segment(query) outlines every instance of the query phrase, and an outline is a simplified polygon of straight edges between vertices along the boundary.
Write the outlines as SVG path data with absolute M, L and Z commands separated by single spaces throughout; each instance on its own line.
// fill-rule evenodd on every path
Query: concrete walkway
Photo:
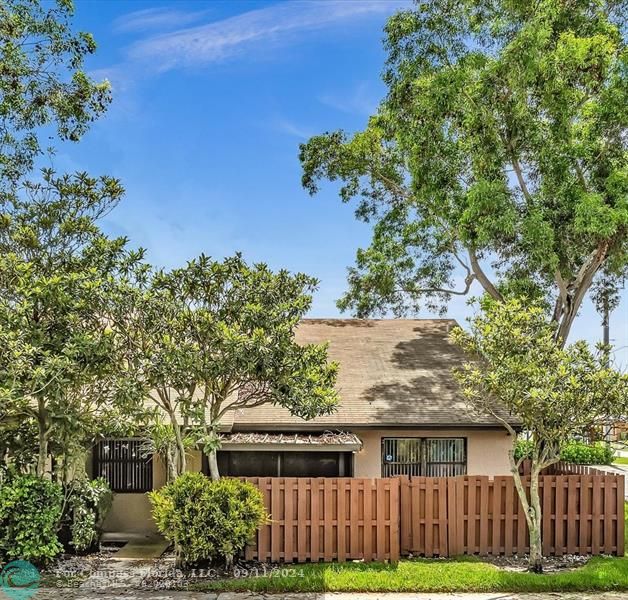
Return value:
M 524 594 L 493 593 L 485 594 L 452 594 L 372 593 L 367 594 L 351 593 L 260 594 L 244 593 L 212 593 L 177 591 L 140 591 L 134 590 L 115 592 L 94 591 L 89 592 L 79 589 L 41 589 L 32 598 L 36 600 L 123 600 L 136 597 L 140 600 L 626 600 L 626 593 L 558 593 Z
M 130 540 L 119 550 L 112 556 L 112 560 L 146 560 L 159 558 L 166 550 L 171 543 L 167 541 L 161 536 L 157 535 L 151 535 L 143 538 Z

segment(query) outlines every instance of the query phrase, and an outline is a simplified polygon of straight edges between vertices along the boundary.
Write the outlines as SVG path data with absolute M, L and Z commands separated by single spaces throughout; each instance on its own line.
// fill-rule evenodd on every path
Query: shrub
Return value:
M 101 477 L 91 481 L 86 479 L 76 480 L 67 485 L 66 492 L 68 499 L 64 521 L 64 525 L 69 531 L 69 543 L 75 550 L 80 552 L 90 550 L 99 541 L 102 530 L 102 524 L 111 507 L 113 495 L 107 481 Z
M 614 451 L 610 446 L 603 442 L 588 444 L 575 440 L 567 442 L 561 451 L 560 457 L 562 461 L 578 464 L 611 464 L 614 457 Z M 530 458 L 533 446 L 533 442 L 526 440 L 518 440 L 515 449 L 515 459 L 523 458 Z
M 185 566 L 203 561 L 215 562 L 221 559 L 230 567 L 236 554 L 242 550 L 258 528 L 267 518 L 261 492 L 250 483 L 228 478 L 213 481 L 199 473 L 185 473 L 161 489 L 148 493 L 153 507 L 152 513 L 159 530 L 166 538 L 174 543 L 178 564 Z
M 63 493 L 60 485 L 31 475 L 13 475 L 5 480 L 0 488 L 0 557 L 4 560 L 24 559 L 39 564 L 46 564 L 62 551 L 62 546 L 58 540 L 57 533 L 62 513 Z
M 515 461 L 521 459 L 519 458 L 524 458 L 528 459 L 532 457 L 531 456 L 534 445 L 531 440 L 525 440 L 519 439 L 516 443 L 514 454 Z
M 600 442 L 593 444 L 588 444 L 577 441 L 571 441 L 564 446 L 561 452 L 561 459 L 567 462 L 579 464 L 611 464 L 614 457 L 614 452 L 612 448 L 604 442 Z

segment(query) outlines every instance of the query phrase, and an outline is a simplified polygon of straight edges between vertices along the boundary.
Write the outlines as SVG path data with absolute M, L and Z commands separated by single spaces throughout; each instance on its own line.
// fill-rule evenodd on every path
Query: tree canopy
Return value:
M 533 3 L 522 0 L 440 0 L 417 2 L 416 8 L 395 14 L 386 25 L 387 60 L 383 79 L 389 91 L 364 131 L 352 135 L 338 131 L 314 137 L 301 147 L 304 187 L 315 194 L 322 180 L 340 180 L 342 201 L 358 200 L 357 217 L 374 224 L 371 246 L 358 251 L 356 265 L 349 270 L 349 289 L 338 305 L 361 316 L 391 311 L 398 316 L 424 307 L 441 310 L 453 295 L 465 295 L 475 281 L 494 299 L 523 294 L 547 303 L 552 320 L 559 324 L 555 336 L 564 342 L 583 300 L 602 271 L 608 284 L 625 277 L 628 263 L 628 172 L 626 164 L 626 126 L 628 122 L 627 50 L 619 20 L 623 3 L 592 0 L 545 0 Z
M 103 427 L 106 418 L 115 419 L 120 410 L 128 417 L 137 406 L 137 398 L 128 389 L 132 383 L 119 376 L 121 366 L 120 339 L 109 320 L 119 274 L 141 259 L 143 254 L 126 250 L 126 239 L 109 239 L 99 231 L 96 221 L 116 203 L 123 191 L 118 182 L 109 178 L 94 179 L 84 174 L 58 177 L 48 170 L 40 184 L 27 184 L 20 194 L 25 199 L 8 202 L 0 212 L 0 394 L 3 400 L 1 427 L 17 430 L 25 424 L 32 425 L 38 436 L 37 472 L 43 475 L 52 440 L 60 454 L 68 454 L 71 446 L 77 448 Z
M 453 331 L 453 338 L 468 354 L 470 361 L 454 372 L 463 392 L 472 407 L 481 412 L 491 414 L 512 434 L 513 446 L 509 452 L 512 473 L 530 530 L 530 563 L 535 570 L 541 570 L 541 506 L 539 497 L 538 480 L 541 470 L 559 461 L 562 448 L 575 436 L 584 434 L 593 427 L 620 421 L 628 412 L 628 376 L 608 367 L 604 350 L 594 353 L 584 341 L 563 347 L 555 343 L 556 324 L 547 323 L 544 307 L 512 298 L 504 302 L 486 299 L 481 313 L 472 320 L 469 333 L 459 328 Z M 515 461 L 514 448 L 521 429 L 531 438 L 531 472 L 530 495 L 529 500 L 518 470 L 524 457 Z M 505 420 L 494 410 L 497 405 L 505 408 L 514 417 L 511 422 Z
M 95 82 L 83 70 L 84 59 L 95 51 L 96 45 L 91 34 L 73 31 L 71 20 L 74 10 L 72 0 L 57 0 L 43 3 L 38 0 L 4 0 L 0 5 L 0 186 L 0 192 L 5 193 L 10 187 L 32 168 L 36 157 L 46 150 L 41 143 L 55 129 L 60 139 L 76 141 L 85 133 L 91 121 L 103 113 L 110 101 L 110 87 L 107 81 Z
M 128 333 L 130 354 L 126 362 L 133 371 L 133 378 L 142 382 L 147 396 L 168 415 L 177 437 L 179 471 L 183 470 L 185 463 L 184 425 L 196 431 L 208 451 L 213 477 L 218 476 L 215 454 L 218 444 L 217 436 L 221 422 L 229 411 L 268 404 L 283 406 L 293 414 L 308 419 L 334 411 L 337 401 L 334 384 L 338 365 L 328 362 L 326 345 L 300 345 L 295 340 L 295 328 L 311 306 L 311 295 L 317 284 L 315 279 L 301 273 L 293 274 L 285 270 L 273 272 L 263 263 L 250 265 L 238 254 L 221 262 L 202 255 L 185 266 L 168 272 L 160 270 L 146 278 L 143 292 L 138 286 L 127 294 L 120 319 Z

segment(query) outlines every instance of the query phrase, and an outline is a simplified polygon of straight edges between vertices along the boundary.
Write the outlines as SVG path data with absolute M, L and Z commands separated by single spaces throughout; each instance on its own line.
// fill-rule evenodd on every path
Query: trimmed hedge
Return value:
M 215 482 L 200 473 L 184 473 L 173 482 L 160 489 L 149 493 L 153 515 L 158 529 L 166 538 L 174 543 L 178 565 L 186 566 L 205 561 L 215 562 L 222 559 L 230 568 L 234 558 L 252 537 L 259 526 L 267 520 L 262 494 L 253 484 L 235 479 L 223 478 Z
M 63 494 L 62 487 L 56 483 L 30 475 L 15 475 L 2 482 L 0 489 L 0 559 L 6 561 L 21 559 L 42 565 L 48 563 L 64 549 L 58 539 L 57 533 L 62 514 Z
M 563 461 L 576 464 L 597 465 L 608 465 L 613 462 L 614 454 L 612 447 L 603 442 L 599 442 L 592 444 L 588 444 L 574 440 L 569 442 L 563 447 L 560 457 Z M 523 457 L 530 458 L 532 449 L 532 442 L 525 440 L 518 440 L 515 450 L 515 460 Z

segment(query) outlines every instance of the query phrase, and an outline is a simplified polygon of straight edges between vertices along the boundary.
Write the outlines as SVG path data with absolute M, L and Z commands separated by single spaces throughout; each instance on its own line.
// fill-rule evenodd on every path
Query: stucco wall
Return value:
M 156 530 L 151 514 L 151 506 L 147 494 L 141 493 L 115 493 L 111 510 L 103 525 L 104 532 L 115 533 L 128 532 L 132 533 L 145 532 L 155 532 Z M 158 489 L 166 483 L 166 469 L 162 460 L 156 455 L 153 460 L 153 489 Z M 187 458 L 187 471 L 201 471 L 202 455 L 200 451 L 192 451 Z
M 415 430 L 384 429 L 380 430 L 353 430 L 363 442 L 363 448 L 356 454 L 354 460 L 354 477 L 381 477 L 381 439 L 387 437 L 467 437 L 467 472 L 471 475 L 508 475 L 510 471 L 507 453 L 512 444 L 512 439 L 503 429 L 485 430 Z
M 381 438 L 386 437 L 467 437 L 467 474 L 478 475 L 509 475 L 509 469 L 507 452 L 511 445 L 511 439 L 503 429 L 484 430 L 413 430 L 384 429 L 380 430 L 354 430 L 363 443 L 363 448 L 354 455 L 354 477 L 381 477 Z M 114 497 L 112 509 L 104 524 L 104 531 L 117 533 L 128 532 L 154 532 L 155 528 L 150 512 L 150 503 L 146 494 L 139 493 L 135 494 L 116 493 Z M 153 486 L 156 490 L 166 483 L 166 471 L 163 462 L 155 455 L 153 466 Z M 202 470 L 202 452 L 193 450 L 187 457 L 187 470 L 193 472 Z

